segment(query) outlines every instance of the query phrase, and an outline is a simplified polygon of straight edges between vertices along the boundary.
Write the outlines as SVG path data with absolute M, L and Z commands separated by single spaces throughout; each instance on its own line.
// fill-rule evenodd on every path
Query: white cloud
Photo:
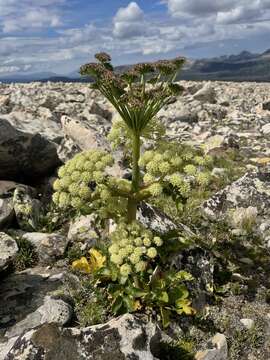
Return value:
M 266 10 L 270 9 L 270 0 L 200 0 L 166 0 L 169 12 L 173 17 L 180 18 L 184 18 L 197 17 L 205 21 L 209 20 L 206 17 L 216 16 L 211 19 L 220 23 L 228 23 L 247 22 L 251 20 L 258 20 L 265 15 Z
M 0 31 L 2 27 L 3 33 L 12 33 L 17 32 L 22 30 L 39 29 L 48 27 L 52 28 L 61 26 L 61 19 L 58 10 L 58 6 L 65 3 L 66 0 L 39 0 L 35 2 L 31 0 L 0 0 Z
M 62 36 L 59 38 L 59 42 L 66 45 L 72 45 L 88 43 L 97 39 L 101 32 L 92 24 L 86 24 L 84 27 L 80 28 L 73 28 L 62 30 L 58 30 L 58 33 Z
M 168 0 L 168 9 L 172 16 L 177 17 L 188 15 L 200 15 L 216 13 L 219 11 L 228 10 L 237 1 L 233 0 Z
M 113 20 L 114 25 L 113 32 L 114 36 L 118 38 L 130 38 L 144 35 L 146 28 L 144 25 L 144 14 L 143 12 L 136 2 L 132 2 L 125 8 L 120 8 L 117 12 Z
M 142 20 L 142 19 L 144 15 L 143 11 L 140 8 L 136 2 L 132 2 L 125 8 L 120 8 L 117 12 L 114 19 L 115 22 L 131 22 L 138 21 Z
M 31 69 L 32 65 L 28 64 L 27 65 L 19 66 L 0 66 L 0 73 L 10 74 L 11 73 L 24 72 L 29 71 Z
M 14 17 L 9 18 L 5 19 L 2 23 L 4 33 L 10 33 L 34 28 L 37 29 L 47 27 L 57 27 L 61 25 L 60 17 L 50 12 L 49 10 L 40 8 L 42 9 L 31 9 L 20 18 Z

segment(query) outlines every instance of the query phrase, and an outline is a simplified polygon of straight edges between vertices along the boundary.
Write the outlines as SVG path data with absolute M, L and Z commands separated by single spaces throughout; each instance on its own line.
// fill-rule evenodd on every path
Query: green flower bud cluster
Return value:
M 59 178 L 54 183 L 53 187 L 55 191 L 53 196 L 53 200 L 59 207 L 64 208 L 72 207 L 79 210 L 90 203 L 102 189 L 103 198 L 105 196 L 104 187 L 99 187 L 104 181 L 106 175 L 104 170 L 109 166 L 113 166 L 113 157 L 105 151 L 97 150 L 90 150 L 78 154 L 59 169 L 58 174 Z
M 211 179 L 211 173 L 209 169 L 212 162 L 211 156 L 201 154 L 197 151 L 187 146 L 181 147 L 176 144 L 172 144 L 166 148 L 162 145 L 156 150 L 150 150 L 145 152 L 141 157 L 139 163 L 145 172 L 143 179 L 144 183 L 147 187 L 147 191 L 153 196 L 158 196 L 162 194 L 162 188 L 165 183 L 169 183 L 179 190 L 181 195 L 188 198 L 192 186 L 196 184 L 205 188 L 210 183 Z
M 133 135 L 132 133 L 120 116 L 113 121 L 112 126 L 107 138 L 111 144 L 113 151 L 121 146 L 125 148 L 126 152 L 130 152 L 132 145 L 132 139 Z M 152 140 L 156 141 L 160 139 L 165 135 L 166 131 L 165 126 L 156 118 L 152 118 L 142 132 L 141 137 L 145 139 Z
M 130 149 L 130 143 L 131 135 L 128 128 L 123 120 L 119 117 L 114 121 L 113 122 L 111 129 L 107 137 L 107 138 L 111 144 L 113 150 L 117 149 L 121 145 L 126 147 Z
M 146 229 L 136 221 L 130 224 L 120 223 L 117 228 L 111 235 L 111 246 L 109 247 L 110 259 L 119 269 L 122 276 L 126 277 L 134 273 L 139 273 L 146 270 L 148 262 L 154 260 L 158 255 L 158 247 L 162 246 L 163 242 L 161 238 L 153 235 L 152 232 Z

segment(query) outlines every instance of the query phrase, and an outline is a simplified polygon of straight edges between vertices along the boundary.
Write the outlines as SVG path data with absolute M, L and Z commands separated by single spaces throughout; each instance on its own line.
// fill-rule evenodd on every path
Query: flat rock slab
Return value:
M 18 247 L 16 241 L 11 237 L 5 233 L 1 232 L 0 233 L 0 271 L 6 269 L 15 257 L 18 251 Z
M 35 313 L 39 309 L 43 306 L 43 310 L 38 312 L 44 315 L 44 301 L 47 296 L 58 289 L 62 284 L 62 280 L 63 273 L 60 269 L 54 270 L 49 270 L 45 268 L 36 267 L 36 268 L 26 270 L 22 272 L 9 275 L 8 277 L 1 279 L 0 294 L 0 343 L 6 341 L 7 339 L 6 335 L 12 336 L 14 333 L 18 334 L 18 329 L 29 328 L 25 325 L 26 321 L 25 319 Z M 36 320 L 38 316 L 34 316 Z
M 154 324 L 146 321 L 141 318 L 126 314 L 107 323 L 80 329 L 76 328 L 61 329 L 55 324 L 46 324 L 36 329 L 29 331 L 17 339 L 3 360 L 31 359 L 32 360 L 48 359 L 83 360 L 81 359 L 93 360 L 156 360 L 155 354 L 158 354 L 158 341 L 160 337 L 160 332 Z
M 204 203 L 202 207 L 204 213 L 212 219 L 222 219 L 230 209 L 235 209 L 240 207 L 247 208 L 251 206 L 257 208 L 259 217 L 265 218 L 269 218 L 270 212 L 270 172 L 258 173 L 252 172 L 254 173 L 248 173 L 222 190 L 217 193 Z
M 14 127 L 5 119 L 0 119 L 0 179 L 11 180 L 29 179 L 46 175 L 58 166 L 60 163 L 57 153 L 57 148 L 55 144 L 38 134 L 33 134 L 20 131 Z

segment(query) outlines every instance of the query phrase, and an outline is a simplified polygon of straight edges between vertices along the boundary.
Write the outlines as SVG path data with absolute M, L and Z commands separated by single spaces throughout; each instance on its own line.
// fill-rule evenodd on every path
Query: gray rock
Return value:
M 172 267 L 179 271 L 184 270 L 190 273 L 197 280 L 188 284 L 192 290 L 192 305 L 197 311 L 201 312 L 208 305 L 209 301 L 213 294 L 214 280 L 214 262 L 213 255 L 208 251 L 202 249 L 196 246 L 195 248 L 183 251 L 179 254 L 173 255 L 170 261 Z
M 7 197 L 9 194 L 11 197 L 12 191 L 16 188 L 18 184 L 12 181 L 6 181 L 0 180 L 0 197 L 5 196 L 3 197 Z
M 266 101 L 268 102 L 264 102 L 262 106 L 263 108 L 263 110 L 269 110 L 270 112 L 270 101 Z
M 18 247 L 16 241 L 11 237 L 5 233 L 1 232 L 0 233 L 0 271 L 1 271 L 7 268 L 14 259 L 18 251 Z
M 18 336 L 22 334 L 26 331 L 46 323 L 55 323 L 60 325 L 64 325 L 68 323 L 71 319 L 73 312 L 71 306 L 62 300 L 60 299 L 55 299 L 49 296 L 46 296 L 43 303 L 37 310 L 30 314 L 25 318 L 21 321 L 17 323 L 8 330 L 5 334 L 6 337 L 11 338 Z
M 54 293 L 58 294 L 58 290 L 62 285 L 63 271 L 58 269 L 52 269 L 36 267 L 19 273 L 14 273 L 7 276 L 1 280 L 0 293 L 0 344 L 5 344 L 9 338 L 3 336 L 7 333 L 17 324 L 22 322 L 30 314 L 35 313 L 38 308 L 42 307 L 44 303 L 44 299 Z M 1 349 L 0 354 L 2 355 Z M 2 360 L 1 355 L 0 358 Z
M 3 360 L 14 359 L 23 359 L 27 356 L 33 360 L 38 360 L 42 356 L 49 359 L 82 360 L 82 359 L 95 360 L 126 360 L 130 359 L 143 360 L 156 360 L 159 352 L 159 344 L 160 332 L 154 324 L 146 321 L 142 318 L 127 314 L 112 320 L 105 324 L 98 325 L 85 328 L 68 328 L 66 329 L 60 328 L 55 324 L 46 324 L 19 337 L 6 356 Z
M 1 343 L 0 341 L 0 360 L 5 360 L 8 353 L 11 349 L 15 343 L 17 339 L 17 337 L 13 337 L 13 338 L 8 339 L 8 341 Z
M 112 115 L 111 111 L 110 111 L 106 108 L 105 107 L 98 103 L 93 100 L 91 100 L 87 107 L 87 112 L 88 110 L 89 114 L 95 114 L 100 116 L 105 119 L 110 120 L 112 119 Z
M 42 213 L 42 205 L 40 201 L 34 198 L 35 190 L 27 186 L 20 185 L 15 189 L 13 197 L 13 205 L 17 221 L 21 229 L 27 231 L 32 231 L 38 228 L 39 219 Z
M 57 152 L 59 159 L 64 163 L 71 159 L 77 154 L 83 150 L 76 144 L 74 140 L 73 140 L 67 136 L 65 136 L 60 143 L 58 147 Z
M 95 246 L 98 240 L 102 235 L 99 231 L 98 229 L 96 216 L 94 214 L 90 214 L 92 215 L 81 216 L 78 218 L 74 219 L 74 220 L 70 225 L 68 233 L 68 238 L 69 242 L 74 243 L 83 243 L 83 247 L 88 248 Z
M 32 233 L 25 233 L 22 237 L 27 240 L 33 245 L 35 246 L 39 259 L 40 264 L 51 264 L 55 262 L 59 258 L 63 256 L 67 246 L 68 242 L 67 237 L 59 234 L 53 233 L 48 234 L 46 233 L 30 232 Z
M 210 82 L 208 82 L 199 90 L 193 95 L 193 98 L 202 102 L 215 103 L 216 103 L 216 92 L 213 86 Z
M 261 130 L 264 135 L 269 135 L 270 133 L 270 123 L 267 123 L 269 124 L 264 124 L 266 125 L 262 126 Z
M 249 330 L 253 328 L 254 326 L 254 320 L 246 318 L 242 318 L 244 319 L 240 319 L 240 321 L 245 328 Z
M 170 233 L 176 233 L 181 231 L 186 233 L 194 235 L 194 233 L 186 226 L 180 223 L 175 223 L 172 219 L 157 208 L 151 205 L 146 203 L 139 204 L 137 218 L 143 225 L 151 230 L 156 233 L 162 235 Z
M 14 212 L 13 203 L 11 198 L 5 198 L 1 199 L 0 197 L 0 229 L 2 229 L 7 226 L 11 223 L 13 218 L 14 218 Z
M 211 341 L 212 341 L 213 348 L 205 351 L 201 351 L 196 354 L 195 356 L 195 360 L 227 360 L 228 358 L 228 348 L 227 344 L 226 337 L 222 334 L 217 333 L 212 339 Z
M 270 174 L 266 172 L 257 173 L 252 171 L 251 173 L 247 173 L 242 177 L 217 193 L 204 203 L 202 207 L 204 214 L 214 220 L 217 219 L 224 219 L 230 209 L 254 207 L 258 208 L 258 218 L 257 222 L 258 226 L 263 222 L 269 218 L 270 214 Z
M 100 131 L 98 131 L 93 128 L 87 123 L 83 123 L 79 120 L 75 120 L 67 116 L 62 116 L 61 121 L 62 125 L 64 134 L 70 138 L 78 145 L 80 149 L 85 150 L 101 147 L 106 149 L 110 148 L 109 147 L 108 143 L 105 137 L 100 134 Z
M 32 179 L 36 177 L 40 177 L 51 172 L 53 170 L 60 164 L 57 154 L 57 149 L 55 144 L 39 134 L 35 134 L 19 131 L 6 120 L 0 118 L 0 178 L 9 180 L 26 179 Z

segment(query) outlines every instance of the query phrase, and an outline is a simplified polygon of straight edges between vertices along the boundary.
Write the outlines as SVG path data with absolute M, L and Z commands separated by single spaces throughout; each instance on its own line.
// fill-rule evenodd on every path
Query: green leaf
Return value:
M 168 309 L 163 308 L 165 307 L 160 307 L 160 311 L 162 322 L 163 327 L 166 328 L 170 325 L 170 315 L 171 311 Z
M 142 290 L 137 288 L 131 287 L 129 287 L 125 289 L 126 293 L 129 293 L 127 294 L 131 295 L 136 298 L 141 298 L 147 295 L 147 291 Z
M 173 303 L 180 299 L 184 299 L 188 298 L 189 294 L 189 293 L 185 285 L 184 284 L 180 284 L 182 285 L 179 285 L 170 290 L 169 295 L 170 301 Z
M 177 272 L 175 275 L 175 279 L 181 281 L 190 281 L 194 280 L 193 276 L 189 273 L 185 271 L 182 270 L 182 271 Z
M 163 302 L 168 303 L 169 301 L 169 297 L 166 291 L 165 291 L 161 292 L 161 293 L 159 297 L 159 300 Z
M 135 309 L 135 303 L 134 299 L 133 299 L 128 296 L 124 296 L 123 299 L 123 301 L 125 304 L 128 312 L 133 312 Z
M 123 288 L 121 285 L 117 284 L 109 283 L 111 284 L 109 284 L 107 289 L 109 294 L 114 294 L 116 292 L 122 292 Z
M 119 310 L 122 308 L 123 304 L 123 298 L 120 296 L 118 296 L 114 301 L 112 304 L 112 312 L 114 315 L 118 315 L 119 314 Z
M 180 299 L 176 301 L 176 312 L 179 314 L 193 315 L 197 312 L 196 311 L 191 305 L 191 301 L 187 299 Z

